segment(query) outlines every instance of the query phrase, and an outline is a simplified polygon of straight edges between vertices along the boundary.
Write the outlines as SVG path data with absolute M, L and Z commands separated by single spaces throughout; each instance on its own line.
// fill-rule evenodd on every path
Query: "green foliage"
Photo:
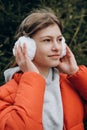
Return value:
M 86 38 L 87 32 L 87 24 L 86 26 L 87 20 L 87 0 L 74 0 L 76 1 L 70 0 L 51 0 L 49 4 L 49 0 L 44 0 L 44 3 L 43 0 L 41 0 L 41 6 L 46 7 L 44 6 L 49 5 L 49 7 L 53 8 L 53 9 L 56 13 L 58 16 L 59 17 L 61 18 L 63 25 L 64 28 L 63 33 L 66 39 L 66 42 L 70 47 L 75 55 L 75 56 L 77 60 L 78 64 L 82 64 L 87 65 L 87 57 L 86 59 L 87 53 L 87 36 Z
M 0 30 L 0 84 L 3 84 L 4 83 L 4 79 L 3 74 L 4 70 L 9 67 L 12 62 L 12 48 L 14 45 L 15 39 L 14 41 L 14 36 L 18 27 L 21 22 L 28 14 L 33 8 L 37 8 L 37 6 L 39 3 L 39 1 L 37 0 L 34 2 L 34 0 L 28 2 L 27 0 L 20 0 L 22 1 L 14 0 L 16 1 L 8 0 L 4 0 L 0 1 L 0 27 L 1 25 Z
M 12 48 L 14 45 L 15 39 L 14 41 L 14 36 L 18 27 L 21 22 L 29 13 L 32 9 L 37 8 L 44 8 L 49 7 L 53 9 L 57 15 L 62 21 L 64 29 L 63 30 L 63 35 L 64 35 L 66 39 L 66 43 L 69 45 L 76 57 L 78 64 L 82 64 L 87 65 L 87 57 L 86 59 L 87 51 L 87 36 L 86 38 L 87 32 L 87 0 L 74 0 L 76 1 L 70 0 L 30 0 L 19 0 L 21 1 L 15 0 L 16 1 L 10 0 L 0 0 L 0 26 L 1 24 L 0 31 L 0 72 L 0 84 L 2 84 L 4 83 L 4 79 L 3 74 L 4 70 L 8 68 L 12 62 L 13 57 L 12 56 Z
M 14 45 L 15 39 L 14 41 L 14 36 L 18 27 L 21 22 L 28 14 L 32 9 L 37 8 L 44 8 L 49 7 L 53 9 L 59 18 L 61 18 L 63 25 L 64 28 L 63 33 L 66 39 L 66 42 L 72 50 L 77 60 L 78 64 L 82 64 L 87 65 L 87 0 L 46 0 L 19 0 L 21 1 L 15 0 L 0 0 L 0 84 L 3 84 L 4 82 L 4 78 L 3 74 L 4 70 L 8 68 L 12 62 L 13 57 L 12 56 L 12 48 Z M 85 127 L 87 130 L 87 122 L 85 122 Z

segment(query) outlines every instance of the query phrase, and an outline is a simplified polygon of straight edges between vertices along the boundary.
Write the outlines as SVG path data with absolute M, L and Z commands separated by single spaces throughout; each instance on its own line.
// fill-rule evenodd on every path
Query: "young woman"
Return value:
M 11 68 L 8 72 L 8 77 L 9 81 L 4 85 L 0 89 L 0 130 L 84 130 L 83 120 L 87 118 L 87 85 L 86 81 L 87 73 L 87 68 L 84 66 L 78 66 L 74 56 L 68 46 L 66 46 L 66 55 L 61 58 L 62 48 L 62 42 L 63 38 L 62 31 L 62 26 L 60 21 L 57 17 L 53 12 L 49 12 L 45 10 L 40 10 L 31 13 L 21 24 L 18 31 L 17 38 L 21 36 L 26 36 L 34 39 L 36 46 L 36 51 L 34 59 L 31 61 L 28 55 L 28 49 L 25 43 L 22 50 L 21 45 L 15 46 L 15 56 L 16 62 L 19 67 L 21 71 L 19 73 L 15 68 Z

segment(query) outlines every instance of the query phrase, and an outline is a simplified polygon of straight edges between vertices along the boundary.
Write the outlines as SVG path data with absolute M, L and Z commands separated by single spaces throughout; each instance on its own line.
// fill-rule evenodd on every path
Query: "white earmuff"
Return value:
M 62 37 L 62 49 L 61 58 L 65 56 L 66 54 L 66 46 L 65 39 L 66 38 Z
M 19 38 L 16 42 L 15 45 L 16 46 L 18 47 L 19 43 L 21 47 L 23 50 L 23 45 L 26 44 L 28 51 L 28 55 L 31 60 L 33 60 L 35 56 L 36 50 L 36 44 L 34 40 L 32 38 L 24 36 L 22 36 L 20 37 Z M 13 54 L 15 57 L 15 49 L 13 47 Z

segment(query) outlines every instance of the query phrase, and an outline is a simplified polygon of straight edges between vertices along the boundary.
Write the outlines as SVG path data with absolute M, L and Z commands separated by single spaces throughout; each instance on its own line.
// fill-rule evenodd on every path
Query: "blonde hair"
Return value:
M 60 20 L 59 19 L 51 9 L 37 9 L 39 10 L 35 10 L 30 13 L 32 14 L 30 14 L 24 19 L 20 25 L 18 30 L 17 33 L 16 38 L 20 38 L 18 37 L 25 35 L 31 37 L 38 31 L 51 25 L 56 23 L 60 29 L 62 33 L 62 25 Z

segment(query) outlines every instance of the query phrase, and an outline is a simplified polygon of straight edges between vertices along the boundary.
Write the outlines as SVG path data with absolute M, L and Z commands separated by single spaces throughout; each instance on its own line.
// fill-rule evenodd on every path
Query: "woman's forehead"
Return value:
M 38 31 L 34 36 L 42 37 L 53 36 L 60 36 L 61 34 L 60 28 L 59 28 L 57 24 L 52 24 L 54 25 L 51 25 L 45 28 Z

